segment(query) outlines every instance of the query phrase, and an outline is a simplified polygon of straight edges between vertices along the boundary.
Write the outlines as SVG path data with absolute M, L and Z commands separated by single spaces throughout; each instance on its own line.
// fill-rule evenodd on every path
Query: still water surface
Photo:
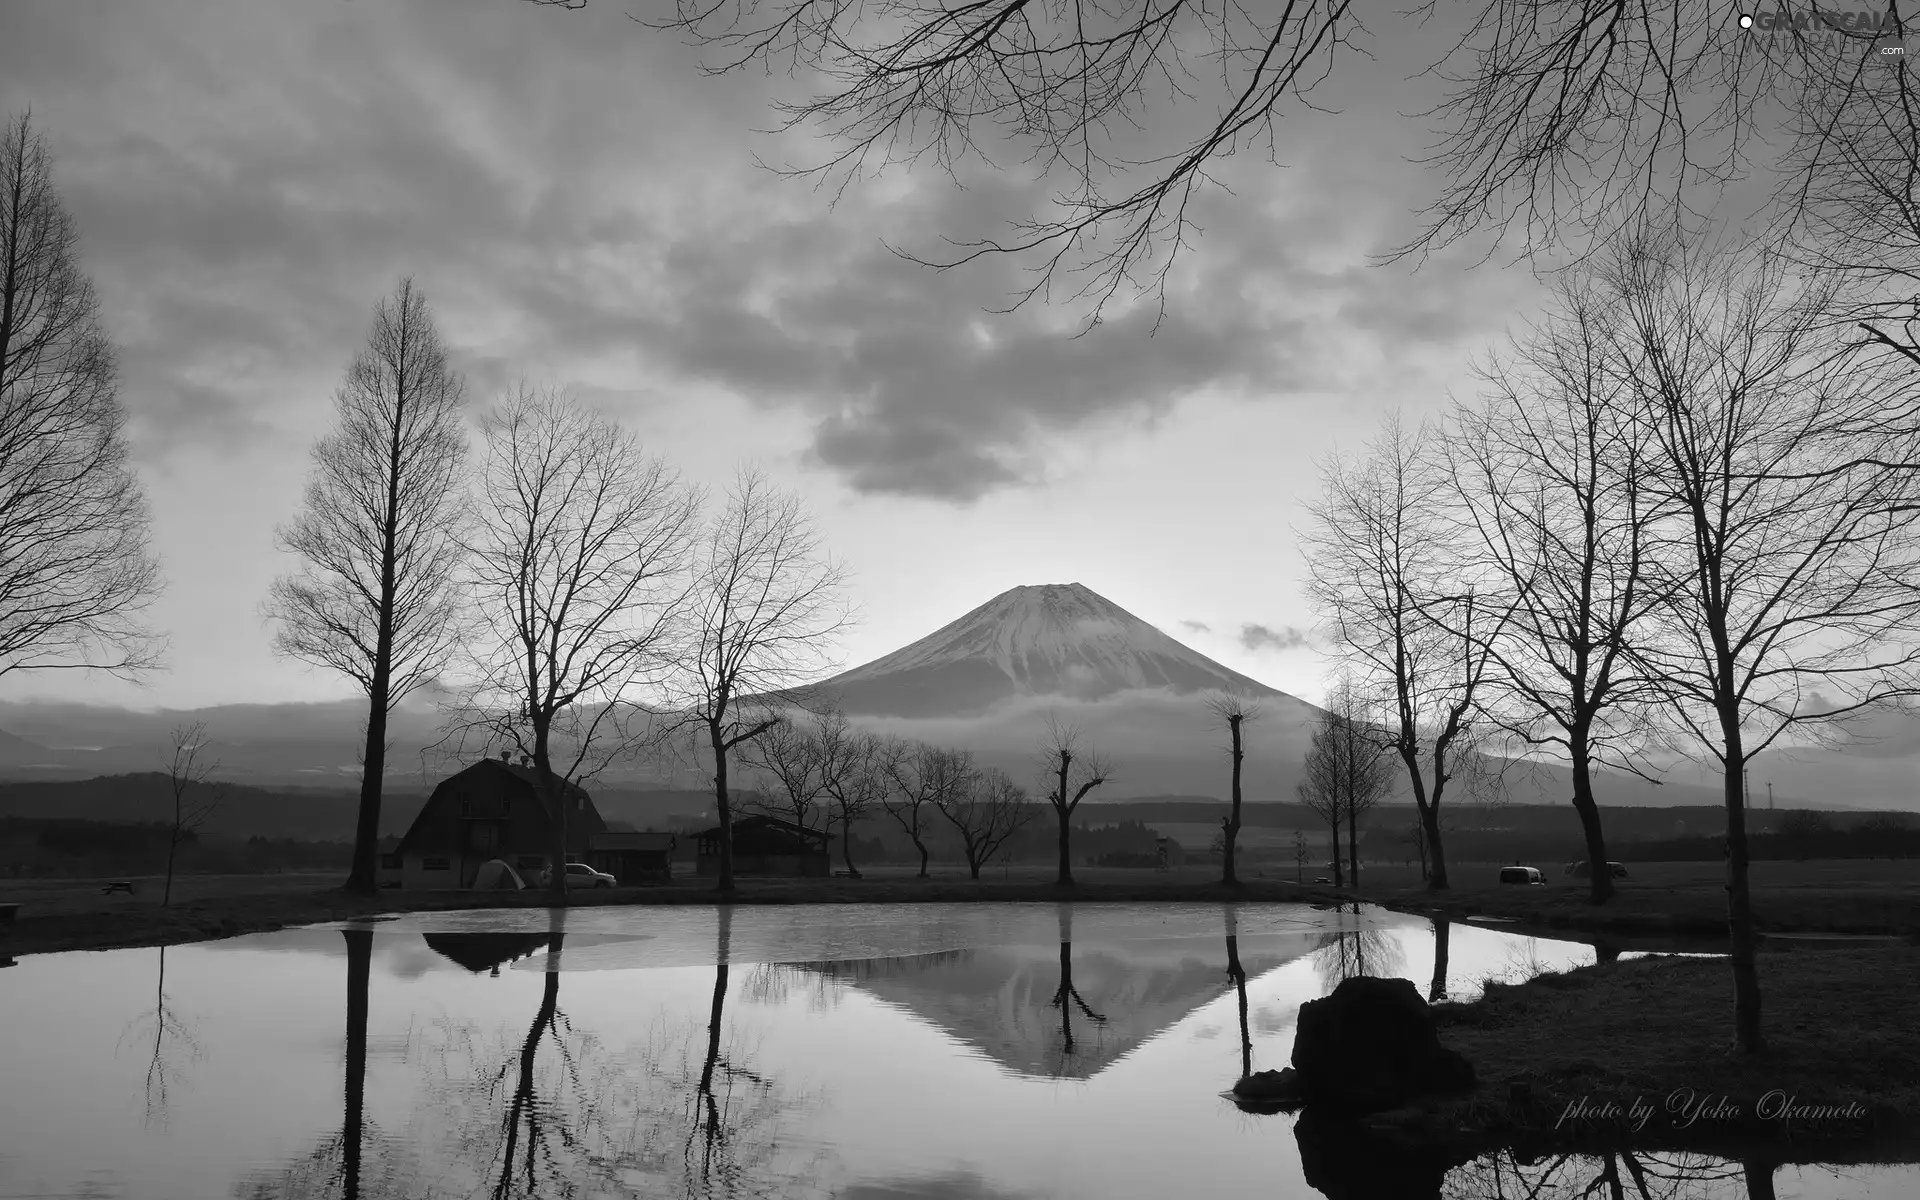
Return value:
M 1327 912 L 1297 905 L 942 905 L 542 910 L 416 915 L 171 947 L 33 956 L 0 974 L 0 1197 L 307 1198 L 766 1196 L 972 1200 L 1123 1200 L 1215 1194 L 1309 1198 L 1290 1117 L 1245 1115 L 1221 1094 L 1244 1072 L 1286 1065 L 1298 1008 L 1351 974 L 1402 975 L 1436 997 L 1470 999 L 1488 978 L 1514 980 L 1595 961 L 1594 947 L 1372 910 Z M 1575 1196 L 1625 1178 L 1627 1194 L 1748 1197 L 1750 1166 L 1665 1154 L 1626 1164 L 1569 1159 L 1524 1166 L 1498 1156 L 1455 1170 L 1440 1187 L 1448 1197 Z M 1784 1167 L 1772 1176 L 1773 1195 L 1813 1198 L 1920 1196 L 1920 1169 Z

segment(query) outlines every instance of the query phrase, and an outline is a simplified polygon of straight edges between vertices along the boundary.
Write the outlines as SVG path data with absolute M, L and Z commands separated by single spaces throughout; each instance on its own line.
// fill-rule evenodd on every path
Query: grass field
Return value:
M 1591 967 L 1489 990 L 1481 1001 L 1436 1007 L 1442 1041 L 1474 1062 L 1480 1085 L 1467 1100 L 1446 1105 L 1435 1126 L 1487 1129 L 1506 1143 L 1633 1145 L 1639 1149 L 1756 1146 L 1803 1161 L 1849 1157 L 1833 1153 L 1833 1143 L 1856 1143 L 1862 1160 L 1910 1161 L 1920 1132 L 1920 947 L 1882 946 L 1761 955 L 1762 1031 L 1768 1046 L 1757 1056 L 1731 1050 L 1731 986 L 1724 962 L 1695 958 L 1647 958 Z M 1691 1125 L 1667 1100 L 1689 1090 L 1697 1097 L 1725 1097 L 1726 1104 L 1696 1109 Z M 1609 1102 L 1625 1115 L 1637 1100 L 1651 1112 L 1643 1123 L 1605 1112 Z M 1596 1116 L 1566 1119 L 1570 1105 L 1583 1099 Z M 1527 1083 L 1529 1097 L 1516 1105 L 1510 1084 Z M 1799 1108 L 1791 1121 L 1777 1107 L 1788 1096 Z
M 1425 890 L 1416 871 L 1389 865 L 1371 871 L 1363 861 L 1361 897 L 1401 909 L 1501 916 L 1541 926 L 1594 930 L 1712 934 L 1724 932 L 1726 920 L 1725 867 L 1719 862 L 1629 864 L 1630 877 L 1616 882 L 1617 895 L 1601 908 L 1588 903 L 1586 883 L 1551 874 L 1542 887 L 1502 886 L 1496 882 L 1498 864 L 1458 864 L 1450 867 L 1451 890 L 1441 894 Z M 1764 930 L 1920 934 L 1920 860 L 1823 860 L 1802 862 L 1762 862 L 1751 864 L 1750 886 L 1757 927 Z

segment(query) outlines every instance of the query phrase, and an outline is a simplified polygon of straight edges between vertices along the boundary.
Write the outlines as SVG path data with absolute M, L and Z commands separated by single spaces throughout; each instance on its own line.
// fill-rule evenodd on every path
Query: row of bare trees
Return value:
M 337 394 L 337 427 L 317 443 L 303 510 L 280 536 L 301 567 L 275 583 L 264 607 L 280 654 L 346 674 L 368 695 L 369 713 L 351 889 L 373 889 L 388 717 L 400 699 L 431 685 L 442 693 L 449 724 L 439 746 L 457 757 L 505 745 L 530 762 L 552 817 L 552 887 L 563 898 L 569 817 L 580 784 L 615 762 L 687 744 L 675 734 L 697 728 L 708 752 L 723 833 L 719 886 L 733 887 L 728 757 L 774 729 L 778 719 L 742 704 L 801 681 L 823 664 L 825 647 L 852 617 L 841 602 L 844 569 L 827 558 L 799 500 L 743 467 L 718 514 L 707 516 L 704 495 L 618 422 L 560 393 L 520 386 L 481 417 L 482 451 L 470 470 L 464 392 L 421 291 L 406 279 L 375 311 L 370 335 Z
M 851 856 L 853 823 L 870 814 L 884 813 L 898 825 L 919 854 L 919 877 L 928 876 L 927 823 L 937 816 L 957 836 L 972 879 L 1003 850 L 1037 813 L 1026 791 L 1002 770 L 978 765 L 970 752 L 853 729 L 845 714 L 831 708 L 815 713 L 791 710 L 771 716 L 772 723 L 742 758 L 770 783 L 758 806 L 803 828 L 840 829 L 844 867 L 851 877 L 860 876 Z
M 1602 765 L 1655 777 L 1676 755 L 1708 757 L 1723 774 L 1737 1027 L 1742 1046 L 1760 1045 L 1745 832 L 1744 773 L 1755 753 L 1894 707 L 1920 690 L 1920 370 L 1858 311 L 1845 276 L 1801 269 L 1776 250 L 1643 233 L 1561 282 L 1551 311 L 1486 370 L 1483 402 L 1413 430 L 1391 420 L 1363 460 L 1334 459 L 1311 534 L 1313 595 L 1376 715 L 1369 724 L 1403 760 L 1428 838 L 1432 887 L 1447 886 L 1437 813 L 1448 782 L 1488 752 L 1545 755 L 1568 765 L 1592 863 L 1606 862 L 1595 786 Z M 1593 870 L 1593 900 L 1608 896 L 1607 871 Z

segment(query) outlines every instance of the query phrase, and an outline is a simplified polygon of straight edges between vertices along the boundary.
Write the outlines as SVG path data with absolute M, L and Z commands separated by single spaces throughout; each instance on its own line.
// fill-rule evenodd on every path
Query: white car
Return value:
M 617 879 L 609 873 L 598 871 L 584 863 L 570 863 L 565 866 L 566 887 L 571 888 L 579 887 L 598 888 L 612 888 L 617 886 Z M 551 882 L 550 872 L 540 871 L 536 877 L 535 886 L 542 887 L 550 886 Z

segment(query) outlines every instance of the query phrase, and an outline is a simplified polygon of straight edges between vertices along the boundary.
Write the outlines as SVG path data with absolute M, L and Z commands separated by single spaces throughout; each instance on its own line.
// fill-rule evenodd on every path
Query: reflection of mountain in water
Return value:
M 1063 971 L 1059 946 L 1018 946 L 961 950 L 881 959 L 791 964 L 794 968 L 838 979 L 870 995 L 910 1011 L 1012 1071 L 1028 1076 L 1088 1079 L 1204 1005 L 1232 991 L 1223 939 L 1180 938 L 1124 943 L 1072 943 L 1070 983 L 1079 1003 L 1069 996 L 1060 1004 Z M 1305 954 L 1309 944 L 1290 939 L 1268 951 L 1252 950 L 1243 938 L 1240 958 L 1250 977 L 1262 974 Z
M 479 933 L 426 933 L 421 936 L 429 948 L 473 973 L 496 971 L 502 965 L 532 954 L 549 944 L 549 936 L 544 934 L 483 932 Z

